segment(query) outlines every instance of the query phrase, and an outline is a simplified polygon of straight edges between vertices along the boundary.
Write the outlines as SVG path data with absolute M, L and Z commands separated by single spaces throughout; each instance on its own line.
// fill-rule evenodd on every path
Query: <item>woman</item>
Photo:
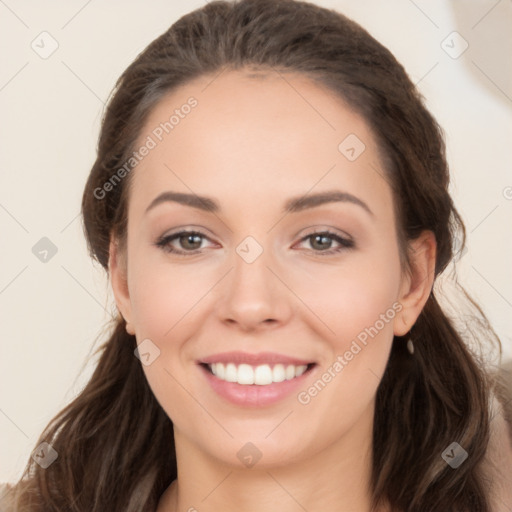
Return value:
M 78 397 L 57 416 L 42 435 L 40 457 L 50 464 L 30 463 L 12 498 L 19 510 L 114 511 L 322 510 L 327 511 L 505 511 L 510 504 L 505 475 L 510 463 L 499 402 L 493 397 L 494 378 L 468 349 L 435 297 L 434 282 L 453 257 L 453 236 L 465 236 L 464 225 L 448 193 L 449 176 L 442 133 L 403 68 L 388 51 L 358 25 L 339 14 L 307 3 L 284 0 L 245 0 L 237 3 L 213 2 L 183 17 L 148 47 L 122 75 L 105 114 L 95 162 L 84 191 L 82 208 L 89 249 L 109 274 L 119 314 L 91 380 Z M 473 334 L 499 343 L 488 323 L 486 331 Z M 477 305 L 474 312 L 486 321 Z

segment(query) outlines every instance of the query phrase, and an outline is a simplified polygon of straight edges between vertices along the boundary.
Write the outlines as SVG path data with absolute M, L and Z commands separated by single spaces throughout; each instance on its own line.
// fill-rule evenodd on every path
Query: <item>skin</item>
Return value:
M 264 77 L 250 77 L 244 72 L 225 71 L 215 79 L 204 76 L 168 94 L 153 110 L 138 140 L 142 141 L 192 95 L 199 103 L 135 168 L 129 202 L 127 254 L 119 250 L 115 239 L 111 241 L 109 267 L 116 304 L 140 344 L 147 337 L 160 349 L 160 356 L 144 368 L 150 387 L 174 424 L 179 476 L 163 495 L 157 512 L 243 510 L 248 512 L 273 509 L 278 502 L 280 511 L 370 511 L 371 440 L 375 394 L 386 365 L 394 335 L 405 335 L 411 328 L 428 298 L 434 280 L 435 244 L 433 233 L 426 231 L 411 245 L 411 272 L 401 269 L 392 197 L 373 137 L 365 122 L 338 98 L 300 75 L 270 73 Z M 219 397 L 207 383 L 196 360 L 215 353 L 237 350 L 253 353 L 269 351 L 317 362 L 301 391 L 310 387 L 365 328 L 373 325 L 394 303 L 402 308 L 309 404 L 300 404 L 295 392 L 276 404 L 258 408 L 236 406 Z M 349 202 L 331 202 L 299 212 L 282 214 L 283 205 L 288 198 L 335 189 L 351 193 L 366 203 L 374 215 Z M 200 254 L 181 256 L 167 253 L 153 244 L 160 236 L 192 228 L 203 232 Z M 145 210 L 156 196 L 167 190 L 214 197 L 222 209 L 215 214 L 172 202 L 162 203 L 145 214 Z M 327 229 L 355 241 L 355 247 L 328 255 L 319 254 L 340 246 L 333 238 L 320 243 L 304 236 Z M 337 148 L 349 134 L 356 134 L 367 149 L 352 163 Z M 250 234 L 264 251 L 253 263 L 246 263 L 235 250 Z M 236 454 L 247 442 L 253 443 L 263 456 L 252 468 L 245 467 Z M 171 245 L 186 252 L 195 248 L 178 239 Z

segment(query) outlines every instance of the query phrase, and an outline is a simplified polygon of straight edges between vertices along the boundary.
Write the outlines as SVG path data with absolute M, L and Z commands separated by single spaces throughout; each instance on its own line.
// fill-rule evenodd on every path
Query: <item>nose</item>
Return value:
M 217 307 L 217 311 L 222 322 L 231 326 L 235 326 L 246 332 L 264 329 L 273 329 L 288 322 L 293 312 L 293 294 L 286 285 L 277 264 L 266 249 L 253 261 L 242 258 L 238 253 L 234 254 L 233 267 L 224 280 Z

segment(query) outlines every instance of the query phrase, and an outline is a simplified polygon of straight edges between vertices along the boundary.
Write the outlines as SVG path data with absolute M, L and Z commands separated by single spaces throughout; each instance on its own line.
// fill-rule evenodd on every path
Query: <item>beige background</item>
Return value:
M 76 395 L 91 373 L 92 365 L 81 368 L 114 304 L 101 268 L 92 264 L 87 254 L 79 217 L 82 189 L 95 156 L 95 147 L 103 106 L 118 76 L 143 48 L 184 13 L 203 5 L 205 1 L 47 1 L 41 4 L 24 0 L 1 0 L 0 5 L 0 41 L 3 53 L 0 75 L 1 142 L 0 163 L 0 223 L 2 231 L 2 263 L 0 270 L 1 359 L 0 369 L 0 483 L 17 479 L 45 424 Z M 359 22 L 396 55 L 425 96 L 429 107 L 445 130 L 452 173 L 452 194 L 468 228 L 468 251 L 461 259 L 458 272 L 460 282 L 479 300 L 503 342 L 505 355 L 512 358 L 512 233 L 512 158 L 510 149 L 512 138 L 512 35 L 512 3 L 507 0 L 420 0 L 324 1 L 315 2 L 338 10 Z M 43 237 L 48 237 L 57 248 L 57 253 L 45 263 L 36 258 L 31 249 Z M 53 38 L 58 44 L 57 50 L 45 60 L 32 49 L 31 44 L 42 46 L 41 37 L 46 37 L 44 48 L 50 49 Z M 460 57 L 453 58 L 466 44 L 470 45 Z M 39 36 L 45 30 L 52 36 Z

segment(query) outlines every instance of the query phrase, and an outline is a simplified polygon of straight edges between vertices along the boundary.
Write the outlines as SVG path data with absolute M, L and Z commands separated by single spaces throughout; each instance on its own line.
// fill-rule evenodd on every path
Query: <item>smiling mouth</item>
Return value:
M 240 364 L 216 362 L 218 363 L 202 363 L 200 364 L 218 379 L 226 382 L 237 383 L 241 385 L 256 385 L 263 386 L 291 380 L 301 376 L 305 373 L 310 371 L 316 364 L 312 363 L 305 365 L 281 364 L 262 364 L 254 366 L 249 364 Z

